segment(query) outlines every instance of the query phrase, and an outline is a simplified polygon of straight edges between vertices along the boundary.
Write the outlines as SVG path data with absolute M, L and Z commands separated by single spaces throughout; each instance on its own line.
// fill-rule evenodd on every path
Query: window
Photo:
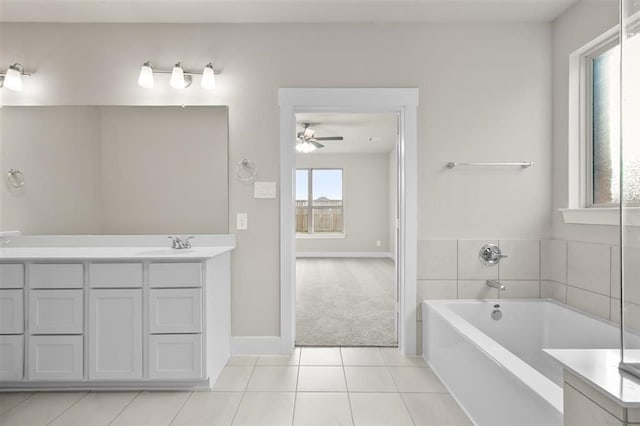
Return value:
M 620 204 L 620 47 L 617 39 L 603 43 L 586 57 L 587 103 L 585 110 L 588 115 L 586 120 L 587 176 L 587 187 L 585 204 L 590 207 L 605 207 Z M 640 154 L 637 143 L 626 138 L 629 142 L 624 147 L 624 186 L 623 190 L 625 204 L 640 204 Z M 625 46 L 625 60 L 640 55 L 640 37 L 632 37 Z M 627 103 L 625 107 L 626 114 L 636 115 L 634 111 L 639 111 L 638 107 Z M 630 78 L 625 78 L 625 92 L 638 89 L 629 86 L 636 83 Z
M 342 183 L 342 169 L 296 169 L 296 232 L 312 234 L 340 234 L 344 232 L 343 196 Z

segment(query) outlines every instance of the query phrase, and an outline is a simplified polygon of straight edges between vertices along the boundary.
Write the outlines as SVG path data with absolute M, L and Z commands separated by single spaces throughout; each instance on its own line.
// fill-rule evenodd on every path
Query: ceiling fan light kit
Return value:
M 303 153 L 309 153 L 313 152 L 316 148 L 322 148 L 326 146 L 318 142 L 319 140 L 326 141 L 341 141 L 345 139 L 341 136 L 321 137 L 315 137 L 316 130 L 310 128 L 310 123 L 301 123 L 303 130 L 297 133 L 296 144 L 296 151 Z

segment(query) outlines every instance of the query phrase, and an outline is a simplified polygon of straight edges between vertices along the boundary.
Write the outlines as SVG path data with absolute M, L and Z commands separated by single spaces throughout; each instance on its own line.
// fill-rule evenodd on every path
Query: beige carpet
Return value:
M 397 346 L 395 326 L 395 299 L 396 289 L 394 277 L 395 273 L 394 262 L 390 259 L 366 258 L 301 258 L 296 261 L 296 345 L 307 346 Z

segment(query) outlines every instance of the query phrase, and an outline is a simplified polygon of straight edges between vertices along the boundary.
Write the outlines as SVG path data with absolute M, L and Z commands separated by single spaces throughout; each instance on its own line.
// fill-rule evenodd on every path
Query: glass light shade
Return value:
M 309 153 L 313 152 L 316 148 L 311 142 L 305 141 L 300 141 L 296 143 L 296 150 L 301 153 Z
M 171 75 L 170 82 L 170 87 L 177 89 L 185 89 L 186 85 L 184 74 L 184 71 L 179 61 L 173 68 Z
M 145 88 L 149 88 L 149 89 L 154 87 L 154 80 L 153 71 L 151 66 L 149 62 L 146 62 L 142 67 L 139 76 L 138 83 L 141 87 Z
M 11 65 L 7 70 L 4 78 L 3 87 L 15 91 L 22 91 L 23 87 L 22 84 L 22 75 L 18 69 L 15 65 Z
M 215 73 L 213 67 L 211 63 L 209 63 L 204 68 L 201 80 L 201 87 L 207 90 L 211 90 L 215 89 Z

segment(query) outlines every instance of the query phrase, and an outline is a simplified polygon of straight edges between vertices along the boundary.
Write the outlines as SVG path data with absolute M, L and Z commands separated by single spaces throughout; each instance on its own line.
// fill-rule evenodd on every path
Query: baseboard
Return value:
M 279 354 L 281 353 L 281 340 L 280 336 L 235 336 L 231 338 L 231 351 L 232 355 L 253 355 L 262 354 L 266 355 Z
M 392 253 L 388 252 L 297 252 L 296 255 L 297 258 L 389 258 L 393 259 Z

